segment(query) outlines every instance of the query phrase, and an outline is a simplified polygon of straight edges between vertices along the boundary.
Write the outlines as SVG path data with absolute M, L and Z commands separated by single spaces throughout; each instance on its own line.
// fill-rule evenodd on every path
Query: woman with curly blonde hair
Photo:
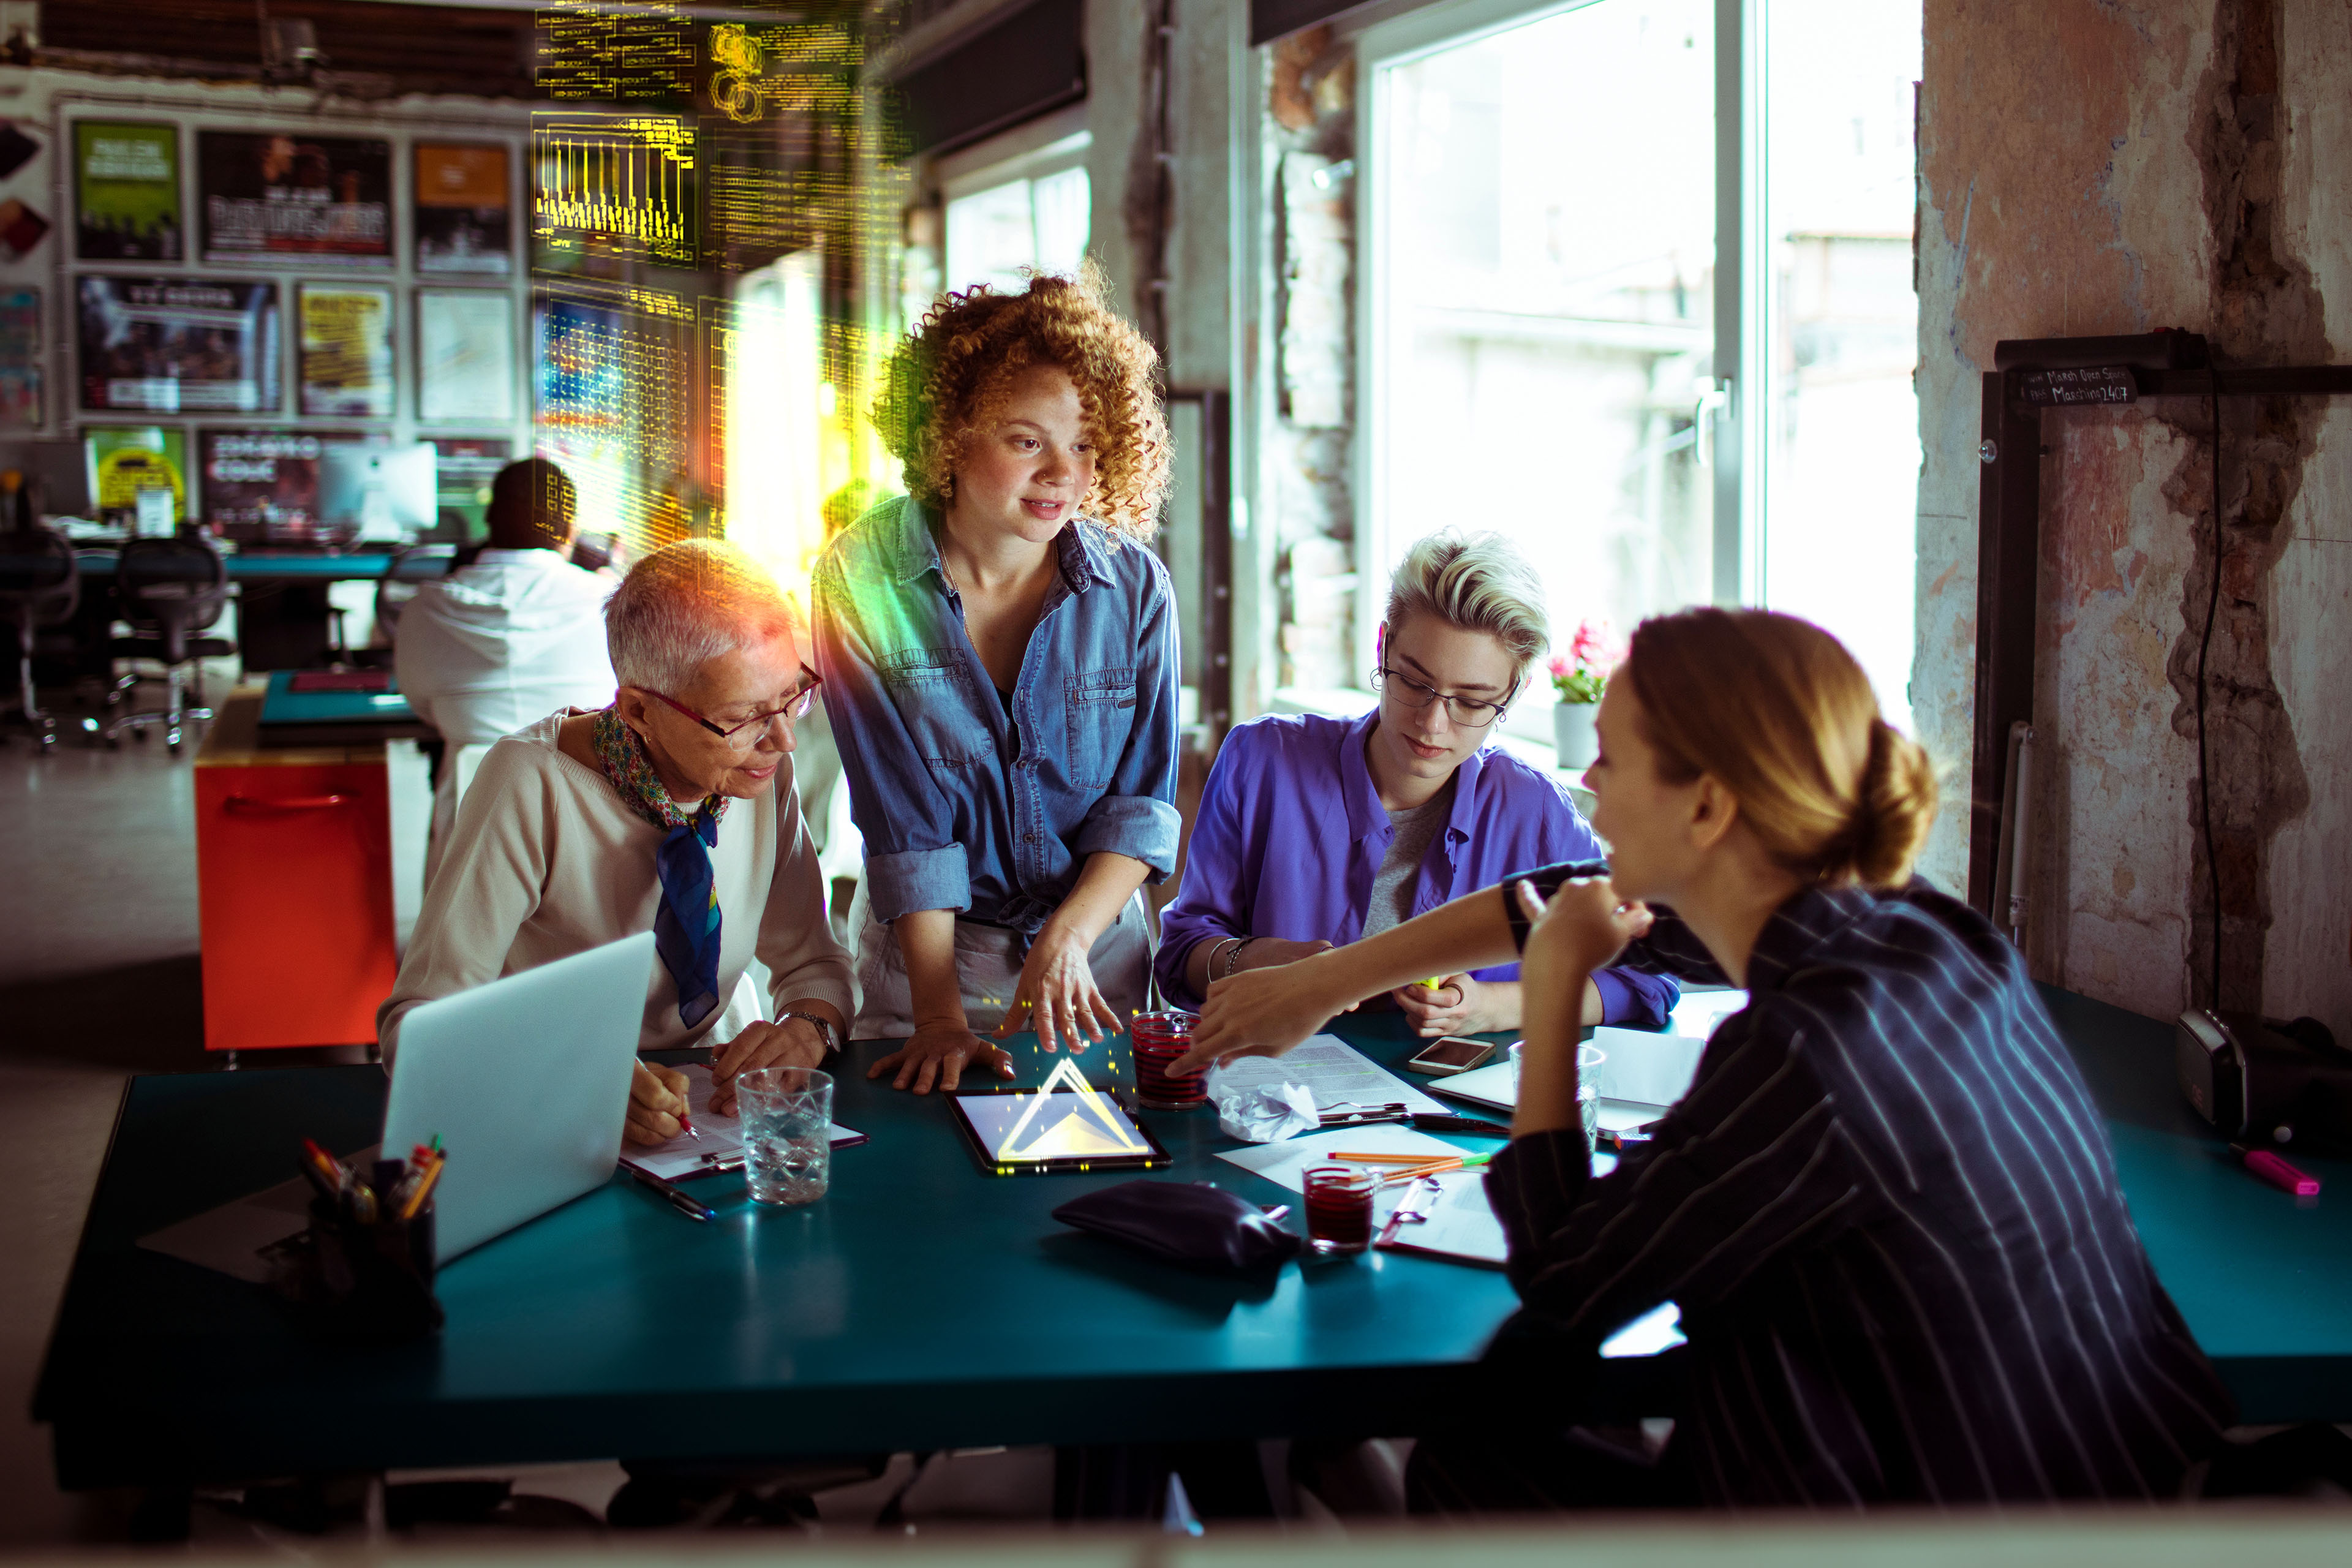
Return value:
M 863 1002 L 852 1037 L 906 1040 L 869 1069 L 917 1092 L 953 1089 L 967 1065 L 1010 1076 L 1011 1058 L 974 1031 L 1034 1029 L 1046 1050 L 1115 1033 L 1145 1001 L 1151 953 L 1139 889 L 1173 870 L 1180 823 L 1174 802 L 1179 644 L 1168 574 L 1148 544 L 1169 479 L 1169 447 L 1150 345 L 1102 302 L 1097 278 L 1039 277 L 1018 295 L 980 288 L 942 297 L 893 358 L 873 416 L 890 450 L 903 461 L 908 494 L 876 507 L 836 539 L 814 575 L 819 658 L 866 858 L 855 923 Z

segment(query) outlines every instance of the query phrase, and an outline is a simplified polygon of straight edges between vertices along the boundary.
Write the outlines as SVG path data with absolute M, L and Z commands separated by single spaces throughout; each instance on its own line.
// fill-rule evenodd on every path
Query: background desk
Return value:
M 237 637 L 245 668 L 252 669 L 302 668 L 324 662 L 330 646 L 328 586 L 334 582 L 381 579 L 390 568 L 394 558 L 388 550 L 335 553 L 257 550 L 228 554 L 226 564 L 230 583 L 239 584 Z M 78 550 L 83 576 L 99 583 L 113 577 L 119 554 L 111 548 Z M 110 616 L 110 595 L 85 595 L 85 605 L 96 600 Z
M 1044 1442 L 1093 1443 L 1415 1429 L 1465 1415 L 1480 1350 L 1516 1302 L 1499 1273 L 1391 1254 L 1285 1270 L 1257 1289 L 1159 1266 L 1056 1226 L 1050 1208 L 1114 1177 L 983 1177 L 962 1149 L 940 1102 L 872 1087 L 856 1075 L 881 1047 L 866 1045 L 843 1073 L 838 1117 L 873 1141 L 837 1154 L 832 1194 L 805 1211 L 755 1211 L 729 1183 L 716 1224 L 697 1226 L 624 1180 L 454 1262 L 438 1287 L 449 1321 L 438 1341 L 374 1352 L 328 1348 L 294 1338 L 261 1291 L 132 1247 L 137 1236 L 284 1177 L 303 1132 L 346 1151 L 374 1138 L 383 1084 L 372 1068 L 320 1068 L 133 1079 L 62 1305 L 34 1413 L 52 1425 L 64 1486 L 605 1457 L 719 1457 Z M 2315 1160 L 2331 1189 L 2309 1210 L 2224 1163 L 2212 1137 L 2163 1110 L 2170 1049 L 2162 1026 L 2075 998 L 2053 998 L 2115 1123 L 2126 1190 L 2159 1269 L 2253 1422 L 2352 1415 L 2352 1163 Z M 1227 1144 L 1200 1114 L 1148 1116 L 1179 1162 L 1164 1180 L 1213 1179 L 1261 1203 L 1291 1196 L 1208 1156 Z M 1351 1022 L 1344 1033 L 1391 1065 L 1412 1048 L 1394 1017 Z M 1664 1362 L 1605 1363 L 1610 1380 L 1659 1380 Z M 1106 1056 L 1098 1046 L 1083 1058 L 1099 1082 Z

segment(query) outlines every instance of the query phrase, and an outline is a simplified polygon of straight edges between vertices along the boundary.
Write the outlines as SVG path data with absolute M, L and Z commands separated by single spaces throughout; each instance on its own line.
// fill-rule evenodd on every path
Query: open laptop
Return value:
M 603 1184 L 614 1173 L 656 943 L 647 931 L 417 1006 L 400 1019 L 382 1149 L 388 1159 L 440 1137 L 448 1163 L 434 1194 L 436 1261 L 445 1261 Z
M 444 1261 L 603 1184 L 614 1173 L 655 944 L 646 932 L 421 1005 L 401 1021 L 383 1149 L 404 1155 L 416 1144 L 441 1135 L 449 1161 L 435 1193 L 436 1261 Z M 268 1249 L 307 1226 L 310 1185 L 299 1176 L 142 1237 L 140 1246 L 256 1283 L 268 1282 Z M 352 1152 L 348 1161 L 362 1167 L 378 1153 L 373 1148 Z

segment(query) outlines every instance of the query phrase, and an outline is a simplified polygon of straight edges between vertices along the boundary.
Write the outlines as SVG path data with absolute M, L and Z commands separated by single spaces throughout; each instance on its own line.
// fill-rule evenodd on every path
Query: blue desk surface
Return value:
M 394 557 L 387 552 L 341 553 L 248 552 L 226 556 L 228 579 L 234 582 L 285 580 L 325 581 L 382 578 L 390 568 Z M 117 552 L 110 549 L 78 551 L 82 574 L 88 577 L 111 577 L 116 571 Z
M 300 672 L 280 669 L 270 674 L 257 721 L 265 739 L 272 729 L 291 725 L 329 727 L 418 723 L 415 710 L 398 692 L 396 680 L 388 679 L 385 691 L 295 691 L 291 685 Z
M 629 1455 L 659 1458 L 1412 1429 L 1462 1415 L 1479 1352 L 1515 1303 L 1499 1273 L 1398 1255 L 1287 1268 L 1261 1285 L 1186 1274 L 1065 1230 L 1047 1211 L 1118 1176 L 985 1177 L 961 1147 L 941 1102 L 870 1087 L 856 1074 L 884 1047 L 864 1045 L 841 1075 L 836 1116 L 873 1140 L 837 1155 L 832 1194 L 806 1211 L 757 1211 L 729 1184 L 717 1224 L 696 1226 L 628 1182 L 613 1184 L 451 1264 L 438 1282 L 449 1323 L 437 1341 L 377 1351 L 323 1347 L 295 1337 L 264 1291 L 132 1247 L 135 1237 L 283 1178 L 302 1133 L 347 1151 L 374 1139 L 383 1085 L 375 1068 L 303 1068 L 135 1079 L 130 1085 L 52 1340 L 34 1415 L 53 1424 L 61 1482 L 75 1488 L 130 1481 Z M 2328 1194 L 2306 1208 L 2227 1164 L 2219 1142 L 2176 1102 L 2166 1026 L 2055 992 L 2051 1002 L 2111 1121 L 2125 1187 L 2158 1270 L 2240 1399 L 2246 1420 L 2352 1419 L 2352 1163 L 2314 1159 Z M 1210 1156 L 1229 1144 L 1207 1116 L 1146 1114 L 1178 1163 L 1161 1180 L 1213 1179 L 1261 1203 L 1287 1194 Z M 1371 1055 L 1394 1064 L 1411 1048 L 1396 1019 L 1376 1016 L 1344 1030 Z M 1650 1398 L 1672 1370 L 1664 1362 L 1608 1362 L 1604 1374 Z M 1097 1081 L 1114 1079 L 1100 1046 L 1082 1058 Z M 1031 1082 L 1052 1064 L 1030 1050 Z

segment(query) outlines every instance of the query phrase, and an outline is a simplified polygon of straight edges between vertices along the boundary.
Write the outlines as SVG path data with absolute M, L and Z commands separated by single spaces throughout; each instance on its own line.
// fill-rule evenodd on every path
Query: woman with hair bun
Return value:
M 1521 952 L 1527 1045 L 1512 1144 L 1492 1163 L 1486 1187 L 1504 1225 L 1526 1332 L 1582 1348 L 1663 1301 L 1677 1302 L 1692 1349 L 1686 1415 L 1655 1465 L 1614 1458 L 1562 1409 L 1551 1436 L 1508 1444 L 1425 1443 L 1413 1459 L 1417 1502 L 1438 1510 L 1687 1501 L 1745 1506 L 2171 1497 L 2231 1417 L 2228 1396 L 2150 1268 L 2126 1209 L 2103 1122 L 2018 953 L 1979 914 L 1910 874 L 1937 805 L 1934 773 L 1921 749 L 1882 721 L 1865 677 L 1840 644 L 1810 623 L 1768 612 L 1701 609 L 1644 622 L 1601 704 L 1593 824 L 1612 847 L 1609 881 L 1530 872 L 1355 946 L 1214 986 L 1195 1057 L 1279 1053 L 1355 996 L 1443 960 L 1454 968 Z M 1576 1007 L 1590 973 L 1613 962 L 1746 987 L 1751 1001 L 1713 1035 L 1689 1092 L 1607 1176 L 1592 1177 L 1577 1105 Z
M 1170 456 L 1150 345 L 1101 301 L 1098 279 L 1038 276 L 1017 295 L 980 289 L 943 297 L 893 358 L 873 415 L 890 450 L 903 460 L 908 494 L 877 507 L 839 534 L 814 574 L 819 660 L 866 860 L 854 921 L 863 1001 L 851 1037 L 905 1040 L 868 1071 L 917 1092 L 954 1089 L 966 1066 L 1010 1076 L 1011 1058 L 974 1031 L 1034 1028 L 1046 1050 L 1118 1031 L 1146 999 L 1151 952 L 1139 888 L 1172 871 L 1180 825 L 1174 797 L 1179 668 L 1173 592 L 1149 540 L 1169 480 Z

